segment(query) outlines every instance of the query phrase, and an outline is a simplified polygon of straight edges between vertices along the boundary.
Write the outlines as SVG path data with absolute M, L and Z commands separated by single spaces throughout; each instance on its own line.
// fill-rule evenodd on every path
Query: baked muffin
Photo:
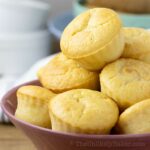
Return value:
M 140 13 L 144 14 L 146 13 L 150 13 L 150 0 L 123 0 L 123 3 L 122 0 L 83 0 L 81 1 L 85 1 L 87 2 L 86 6 L 90 8 L 93 7 L 104 7 L 113 9 L 120 12 L 125 12 L 132 13 L 136 14 L 135 13 L 139 14 Z
M 116 129 L 117 132 L 121 134 L 139 134 L 150 133 L 150 99 L 146 100 L 145 100 L 134 105 L 125 110 L 120 116 Z
M 94 91 L 86 89 L 74 89 L 76 90 L 71 90 L 61 94 L 53 98 L 49 105 L 50 114 L 52 123 L 52 130 L 59 131 L 76 133 L 97 134 L 108 134 L 112 128 L 113 127 L 114 127 L 118 119 L 119 113 L 118 108 L 115 102 L 103 94 L 97 91 Z
M 118 104 L 120 108 L 120 110 L 123 110 L 134 104 L 143 100 L 146 99 L 150 98 L 150 64 L 145 63 L 141 61 L 132 59 L 120 59 L 106 66 L 102 71 L 100 75 L 101 91 L 108 96 L 114 99 Z
M 55 92 L 58 93 L 59 93 L 72 89 L 84 88 L 96 90 L 99 90 L 99 74 L 95 72 L 91 72 L 81 67 L 76 61 L 69 59 L 61 53 L 60 53 L 51 60 L 45 67 L 40 69 L 38 73 L 38 77 L 40 81 L 45 88 L 50 89 Z
M 124 40 L 121 28 L 122 28 L 122 24 L 120 19 L 117 13 L 116 13 L 112 10 L 104 8 L 95 8 L 87 11 L 83 13 L 76 18 L 67 26 L 62 35 L 61 40 L 61 48 L 63 53 L 68 57 L 77 61 L 85 68 L 91 70 L 99 70 L 106 64 L 115 60 L 121 56 L 123 51 L 124 45 Z
M 148 63 L 150 63 L 150 46 L 149 48 L 150 40 L 150 31 L 139 28 L 124 28 L 123 31 L 125 38 L 125 47 L 122 57 L 128 58 L 132 58 L 137 59 L 144 61 Z
M 15 115 L 17 118 L 35 125 L 47 128 L 49 128 L 51 127 L 51 123 L 48 110 L 48 105 L 49 101 L 56 95 L 54 93 L 48 90 L 38 86 L 32 86 L 28 85 L 30 86 L 24 86 L 18 89 L 17 93 L 17 97 L 18 103 Z

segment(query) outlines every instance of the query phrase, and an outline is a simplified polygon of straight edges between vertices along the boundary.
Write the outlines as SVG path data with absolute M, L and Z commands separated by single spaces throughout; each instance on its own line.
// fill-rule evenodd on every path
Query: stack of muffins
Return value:
M 135 28 L 123 28 L 121 21 L 117 14 L 113 10 L 102 8 L 95 8 L 85 12 L 73 20 L 66 28 L 63 33 L 61 40 L 61 45 L 62 53 L 57 54 L 48 64 L 39 70 L 38 77 L 43 87 L 33 85 L 21 87 L 17 92 L 18 102 L 18 106 L 15 114 L 17 118 L 42 127 L 50 128 L 55 131 L 90 134 L 110 134 L 113 128 L 116 134 L 125 134 L 150 133 L 150 50 L 149 46 L 150 42 L 150 32 L 143 29 Z

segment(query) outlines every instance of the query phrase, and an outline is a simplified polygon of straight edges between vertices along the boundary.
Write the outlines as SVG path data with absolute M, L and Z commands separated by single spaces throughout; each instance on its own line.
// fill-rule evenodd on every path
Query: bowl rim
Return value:
M 150 13 L 140 13 L 142 14 L 135 13 L 123 12 L 115 10 L 117 12 L 121 14 L 122 15 L 130 17 L 138 17 L 136 19 L 139 17 L 145 17 L 149 18 L 150 17 Z M 87 9 L 89 8 L 85 7 L 86 6 L 82 4 L 78 1 L 80 0 L 75 0 L 74 3 L 74 8 L 76 6 L 77 7 L 81 7 L 83 9 Z M 98 7 L 101 8 L 105 8 L 103 7 Z M 112 8 L 107 8 L 110 9 Z
M 54 131 L 50 129 L 45 128 L 34 125 L 31 124 L 16 118 L 13 114 L 12 114 L 5 108 L 5 104 L 7 101 L 8 97 L 12 95 L 19 87 L 27 85 L 31 85 L 40 82 L 37 80 L 32 80 L 34 81 L 27 82 L 23 84 L 17 86 L 8 91 L 3 97 L 1 103 L 1 107 L 3 111 L 8 117 L 9 118 L 13 120 L 14 120 L 20 124 L 22 124 L 26 126 L 28 126 L 28 128 L 34 128 L 34 129 L 49 133 L 50 134 L 56 135 L 59 136 L 63 136 L 80 138 L 89 139 L 89 138 L 92 139 L 118 139 L 135 138 L 146 138 L 146 137 L 150 138 L 150 133 L 144 134 L 120 134 L 116 135 L 118 134 L 110 135 L 94 135 L 93 133 L 93 135 L 72 133 L 67 133 L 58 131 Z

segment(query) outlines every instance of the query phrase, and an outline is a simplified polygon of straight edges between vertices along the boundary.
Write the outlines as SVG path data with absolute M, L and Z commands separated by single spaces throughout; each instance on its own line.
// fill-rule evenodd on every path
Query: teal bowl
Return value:
M 138 14 L 128 13 L 118 12 L 118 13 L 120 16 L 123 22 L 124 26 L 129 27 L 137 27 L 146 28 L 146 29 L 150 28 L 150 14 Z M 80 2 L 79 2 L 80 0 L 75 0 L 73 6 L 73 12 L 74 16 L 77 16 L 83 12 L 89 9 L 89 8 L 84 5 L 85 4 L 80 4 Z

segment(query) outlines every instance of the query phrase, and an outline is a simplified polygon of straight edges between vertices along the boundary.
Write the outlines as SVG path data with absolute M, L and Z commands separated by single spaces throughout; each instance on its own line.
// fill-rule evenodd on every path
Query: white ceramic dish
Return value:
M 7 75 L 18 75 L 23 73 L 31 67 L 31 65 L 40 59 L 50 54 L 50 35 L 48 31 L 46 30 L 40 30 L 42 31 L 28 33 L 10 34 L 0 34 L 0 74 Z
M 41 29 L 44 29 L 47 23 L 49 11 L 50 11 L 50 6 L 46 2 L 31 0 L 0 0 L 0 32 L 20 32 L 33 31 Z

